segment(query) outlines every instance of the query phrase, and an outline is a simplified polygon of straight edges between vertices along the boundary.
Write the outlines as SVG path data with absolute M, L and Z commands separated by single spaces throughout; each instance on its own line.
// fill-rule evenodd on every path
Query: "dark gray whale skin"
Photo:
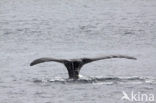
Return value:
M 86 64 L 94 61 L 106 59 L 117 58 L 123 58 L 136 60 L 136 58 L 134 57 L 122 55 L 111 55 L 109 56 L 103 56 L 95 58 L 87 58 L 71 59 L 70 60 L 64 59 L 58 59 L 46 57 L 44 58 L 40 58 L 35 60 L 31 62 L 30 66 L 32 66 L 40 63 L 53 61 L 56 62 L 64 64 L 67 69 L 68 73 L 70 79 L 75 79 L 73 80 L 79 79 L 79 76 L 80 70 L 84 64 Z

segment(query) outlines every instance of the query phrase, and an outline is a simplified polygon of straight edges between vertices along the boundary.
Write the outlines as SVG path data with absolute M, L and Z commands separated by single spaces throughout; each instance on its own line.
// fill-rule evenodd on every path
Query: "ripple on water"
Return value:
M 34 78 L 33 81 L 35 83 L 60 83 L 64 84 L 69 83 L 79 83 L 83 84 L 87 83 L 102 84 L 124 84 L 122 83 L 129 84 L 139 84 L 143 83 L 148 84 L 146 83 L 150 84 L 154 84 L 156 83 L 156 79 L 144 77 L 84 77 L 82 78 L 81 78 L 77 80 L 62 78 L 54 78 L 52 79 L 48 78 L 44 79 L 40 79 Z

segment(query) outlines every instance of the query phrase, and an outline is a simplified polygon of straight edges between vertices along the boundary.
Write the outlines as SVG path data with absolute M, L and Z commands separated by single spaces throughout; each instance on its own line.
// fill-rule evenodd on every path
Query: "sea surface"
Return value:
M 127 93 L 130 97 L 132 92 L 133 92 L 139 95 L 144 94 L 153 94 L 155 97 L 155 101 L 150 102 L 148 101 L 141 101 L 140 103 L 155 103 L 156 101 L 156 0 L 0 0 L 0 103 L 138 103 L 137 101 L 122 100 L 123 92 Z M 40 64 L 30 67 L 30 63 L 35 59 L 42 57 L 49 57 L 67 59 L 87 57 L 94 57 L 106 55 L 112 55 L 112 54 L 116 55 L 121 54 L 136 57 L 138 60 L 118 59 L 111 59 L 98 61 L 85 65 L 81 70 L 80 75 L 80 79 L 75 81 L 75 80 L 68 79 L 67 69 L 61 64 L 53 62 L 49 62 Z

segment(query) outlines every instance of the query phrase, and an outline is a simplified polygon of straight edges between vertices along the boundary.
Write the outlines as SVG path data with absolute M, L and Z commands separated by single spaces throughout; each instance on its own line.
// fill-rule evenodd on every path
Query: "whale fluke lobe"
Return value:
M 117 58 L 121 58 L 130 59 L 136 60 L 136 58 L 134 57 L 122 55 L 112 55 L 108 56 L 104 56 L 95 58 L 90 58 L 91 61 L 95 61 L 105 59 Z M 88 57 L 87 59 L 89 59 Z
M 83 63 L 85 64 L 96 61 L 105 59 L 118 58 L 122 58 L 129 59 L 138 60 L 134 57 L 122 55 L 111 55 L 109 56 L 104 56 L 93 58 L 82 58 Z
M 67 60 L 59 59 L 50 58 L 46 57 L 48 58 L 41 58 L 37 59 L 32 62 L 31 62 L 30 66 L 31 66 L 41 63 L 48 62 L 52 61 L 60 63 L 63 63 Z
M 79 78 L 79 74 L 80 70 L 82 67 L 84 65 L 88 63 L 96 61 L 105 59 L 118 58 L 123 58 L 127 59 L 138 60 L 134 57 L 122 55 L 111 55 L 109 56 L 104 56 L 93 58 L 87 58 L 73 59 L 69 60 L 65 59 L 56 59 L 47 57 L 45 58 L 40 58 L 35 60 L 30 63 L 30 67 L 31 66 L 41 63 L 48 62 L 52 61 L 64 64 L 68 71 L 69 78 L 73 79 L 77 79 Z

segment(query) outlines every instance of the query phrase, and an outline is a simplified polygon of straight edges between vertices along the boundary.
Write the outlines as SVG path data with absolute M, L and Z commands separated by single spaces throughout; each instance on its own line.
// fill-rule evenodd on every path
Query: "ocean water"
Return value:
M 156 12 L 156 0 L 0 0 L 0 74 L 0 103 L 132 103 L 136 103 L 136 101 L 121 100 L 124 91 L 130 96 L 131 92 L 146 94 L 153 94 L 155 97 L 155 101 L 151 102 L 152 103 L 156 102 Z M 30 63 L 35 59 L 42 57 L 48 57 L 68 59 L 86 57 L 95 57 L 105 55 L 111 55 L 114 54 L 122 54 L 136 57 L 138 60 L 117 59 L 113 59 L 97 61 L 86 65 L 83 67 L 80 73 L 80 79 L 76 81 L 68 79 L 67 69 L 63 65 L 53 62 L 44 63 L 30 67 Z M 149 101 L 143 101 L 140 103 L 149 103 Z

